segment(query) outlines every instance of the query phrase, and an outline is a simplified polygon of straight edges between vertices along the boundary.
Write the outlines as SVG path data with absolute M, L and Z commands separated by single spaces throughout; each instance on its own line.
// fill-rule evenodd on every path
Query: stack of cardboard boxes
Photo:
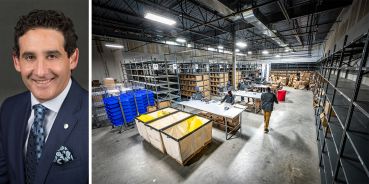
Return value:
M 180 78 L 181 94 L 182 96 L 191 97 L 193 93 L 197 92 L 195 90 L 195 88 L 196 86 L 200 88 L 198 89 L 203 93 L 204 97 L 210 99 L 210 88 L 209 75 L 205 74 L 180 74 Z
M 198 113 L 199 115 L 212 120 L 213 122 L 213 127 L 217 128 L 221 130 L 225 131 L 225 118 L 222 116 L 221 116 L 207 112 L 203 111 L 202 111 Z M 239 123 L 239 116 L 238 116 L 233 119 L 227 118 L 226 117 L 227 127 L 227 131 L 231 131 L 235 132 L 240 128 Z
M 217 73 L 210 73 L 210 81 L 211 95 L 217 96 L 218 95 L 219 95 L 218 91 L 218 87 L 220 86 L 224 87 L 227 86 L 227 83 L 229 79 L 228 74 L 229 73 L 223 72 L 219 72 Z
M 236 71 L 235 77 L 236 76 L 235 86 L 233 87 L 237 87 L 242 78 L 241 71 Z M 229 72 L 230 82 L 231 80 L 231 82 L 232 87 L 234 83 L 233 78 L 232 72 Z

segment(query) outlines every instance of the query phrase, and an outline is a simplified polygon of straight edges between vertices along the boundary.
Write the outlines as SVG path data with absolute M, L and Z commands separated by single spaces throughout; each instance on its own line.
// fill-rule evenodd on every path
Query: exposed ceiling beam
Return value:
M 352 4 L 352 0 L 346 0 L 342 1 L 330 1 L 328 2 L 324 1 L 325 3 L 318 6 L 316 11 L 315 11 L 313 2 L 311 2 L 297 6 L 295 6 L 292 8 L 287 8 L 287 12 L 289 16 L 290 19 L 295 19 L 307 16 L 311 14 L 320 14 L 325 12 L 334 10 L 348 6 Z M 280 12 L 272 14 L 266 15 L 264 16 L 267 18 L 269 23 L 274 23 L 282 21 L 286 21 L 285 17 L 284 17 L 283 13 Z
M 292 24 L 293 22 L 293 27 L 294 27 L 292 31 L 296 34 L 295 36 L 298 42 L 302 45 L 304 45 L 301 39 L 298 34 L 299 32 L 299 27 L 297 21 L 293 21 Z M 279 0 L 277 3 L 281 10 L 284 16 L 289 23 L 291 23 L 291 21 L 287 11 L 285 7 L 285 5 L 283 5 Z

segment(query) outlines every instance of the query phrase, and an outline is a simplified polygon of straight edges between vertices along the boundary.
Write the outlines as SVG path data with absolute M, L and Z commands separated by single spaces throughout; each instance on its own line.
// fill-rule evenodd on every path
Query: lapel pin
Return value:
M 64 124 L 64 129 L 68 129 L 69 125 L 68 124 Z

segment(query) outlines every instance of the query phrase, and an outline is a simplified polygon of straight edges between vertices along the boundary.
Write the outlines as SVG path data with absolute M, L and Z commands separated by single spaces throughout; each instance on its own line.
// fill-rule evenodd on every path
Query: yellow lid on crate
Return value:
M 139 120 L 143 122 L 144 123 L 146 123 L 150 121 L 164 116 L 172 113 L 177 111 L 176 109 L 170 108 L 167 108 L 163 109 L 146 114 L 143 114 L 136 118 Z
M 192 132 L 206 123 L 208 120 L 202 117 L 198 116 L 194 116 L 192 117 L 187 119 L 163 131 L 166 133 L 176 139 L 179 139 L 183 137 Z

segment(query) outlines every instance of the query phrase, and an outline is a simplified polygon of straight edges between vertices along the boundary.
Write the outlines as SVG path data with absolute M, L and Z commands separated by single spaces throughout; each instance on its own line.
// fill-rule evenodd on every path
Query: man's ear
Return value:
M 73 54 L 69 57 L 70 69 L 70 70 L 74 70 L 77 66 L 79 58 L 79 52 L 78 48 L 76 48 Z
M 13 63 L 16 70 L 16 71 L 20 72 L 20 62 L 19 58 L 15 52 L 13 52 L 12 55 Z

